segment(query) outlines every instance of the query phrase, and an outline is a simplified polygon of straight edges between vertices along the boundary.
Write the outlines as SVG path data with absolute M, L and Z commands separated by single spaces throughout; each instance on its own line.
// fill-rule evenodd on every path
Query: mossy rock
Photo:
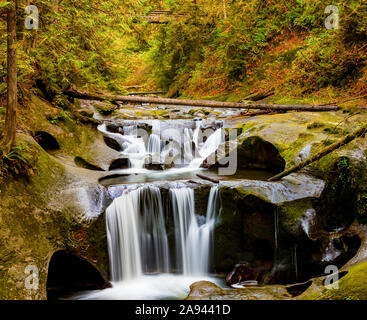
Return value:
M 338 288 L 333 288 L 330 286 L 324 286 L 325 278 L 318 279 L 314 280 L 314 284 L 300 296 L 296 299 L 303 300 L 367 300 L 367 262 L 363 262 L 353 266 L 347 270 L 347 274 L 345 275 L 337 282 Z
M 206 215 L 208 200 L 209 195 L 211 187 L 210 185 L 201 185 L 197 188 L 195 188 L 195 211 L 197 214 L 205 216 Z
M 104 268 L 109 265 L 106 260 L 106 250 L 99 252 L 90 244 L 90 240 L 87 232 L 90 222 L 80 220 L 79 204 L 76 200 L 72 201 L 62 196 L 63 192 L 73 192 L 70 183 L 70 175 L 65 167 L 46 152 L 28 135 L 17 134 L 16 145 L 21 147 L 21 153 L 33 170 L 34 174 L 30 176 L 8 177 L 0 186 L 0 272 L 2 280 L 0 284 L 0 299 L 46 299 L 47 278 L 49 261 L 54 252 L 60 250 L 68 250 L 78 251 L 80 255 L 89 261 L 107 276 L 109 271 Z M 37 266 L 39 273 L 39 290 L 28 290 L 25 286 L 25 280 L 29 275 L 24 272 L 28 265 Z M 99 230 L 105 229 L 104 224 L 95 223 Z M 77 234 L 87 234 L 87 236 L 80 238 Z M 101 238 L 105 237 L 100 231 Z M 56 198 L 61 197 L 62 201 Z
M 237 167 L 240 169 L 262 169 L 271 171 L 277 173 L 283 171 L 285 167 L 285 163 L 284 159 L 280 156 L 279 152 L 276 147 L 272 144 L 257 136 L 253 136 L 244 140 L 237 150 Z
M 347 157 L 340 157 L 329 164 L 330 168 L 327 174 L 324 178 L 327 183 L 325 188 L 320 198 L 315 203 L 315 207 L 320 214 L 319 215 L 320 222 L 327 231 L 334 231 L 337 229 L 343 229 L 349 227 L 357 216 L 357 210 L 356 205 L 357 201 L 356 196 L 357 186 L 353 178 L 352 169 L 352 161 Z
M 115 111 L 117 107 L 113 104 L 109 102 L 94 102 L 93 104 L 97 111 L 102 115 L 106 116 L 110 115 Z

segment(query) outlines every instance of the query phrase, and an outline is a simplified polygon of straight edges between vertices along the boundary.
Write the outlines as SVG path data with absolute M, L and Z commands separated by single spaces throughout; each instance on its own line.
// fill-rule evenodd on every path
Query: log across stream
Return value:
M 272 104 L 250 103 L 226 102 L 207 100 L 199 100 L 177 99 L 166 98 L 134 96 L 114 95 L 107 95 L 93 94 L 75 91 L 67 91 L 65 94 L 72 97 L 86 100 L 109 101 L 125 103 L 146 103 L 170 105 L 195 106 L 213 108 L 224 108 L 247 109 L 272 110 L 287 111 L 312 111 L 316 112 L 323 111 L 336 111 L 340 108 L 336 106 L 301 105 L 276 105 Z

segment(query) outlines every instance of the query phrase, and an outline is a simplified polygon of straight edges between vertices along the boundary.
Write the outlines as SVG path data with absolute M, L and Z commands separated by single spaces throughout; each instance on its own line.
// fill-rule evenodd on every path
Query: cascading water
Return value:
M 143 262 L 143 272 L 158 272 L 169 273 L 169 250 L 165 219 L 160 190 L 156 187 L 150 187 L 141 189 L 140 195 L 141 199 L 140 203 L 141 229 L 141 243 Z
M 116 193 L 111 193 L 111 196 L 118 196 L 106 211 L 106 223 L 109 259 L 111 272 L 112 288 L 89 294 L 86 298 L 110 298 L 129 299 L 143 297 L 148 298 L 167 297 L 168 292 L 174 297 L 184 298 L 187 294 L 191 283 L 203 280 L 218 281 L 209 276 L 212 266 L 214 246 L 213 242 L 215 225 L 218 215 L 219 190 L 217 185 L 210 190 L 206 215 L 197 215 L 195 211 L 195 199 L 194 190 L 186 187 L 179 188 L 176 183 L 169 191 L 169 206 L 164 206 L 160 189 L 152 185 L 137 188 L 132 186 Z M 138 128 L 143 127 L 137 122 L 131 125 L 131 121 L 110 132 L 105 124 L 97 127 L 103 134 L 117 141 L 121 147 L 121 154 L 129 159 L 130 169 L 119 169 L 120 173 L 146 173 L 162 175 L 184 171 L 197 171 L 207 157 L 215 152 L 224 139 L 222 128 L 210 133 L 206 141 L 201 143 L 202 121 L 195 121 L 194 127 L 192 123 L 176 125 L 164 124 L 161 131 L 161 123 L 151 122 L 152 133 L 148 135 L 141 133 Z M 143 168 L 148 157 L 154 164 L 165 159 L 165 152 L 169 155 L 176 152 L 184 164 L 178 162 L 176 167 L 162 171 Z
M 144 187 L 128 192 L 124 193 L 118 199 L 117 197 L 106 211 L 106 219 L 108 246 L 111 269 L 111 280 L 116 282 L 119 281 L 132 279 L 141 276 L 143 272 L 150 272 L 154 271 L 165 272 L 169 272 L 169 258 L 168 243 L 161 197 L 160 190 L 155 187 Z
M 124 126 L 124 136 L 129 143 L 122 153 L 128 157 L 131 168 L 138 169 L 143 169 L 146 155 L 146 149 L 145 142 L 143 138 L 138 136 L 136 124 L 131 126 Z
M 112 204 L 106 209 L 106 222 L 107 236 L 111 273 L 111 280 L 116 282 L 123 280 L 127 280 L 139 277 L 142 273 L 141 255 L 140 251 L 139 232 L 139 190 L 135 190 L 124 194 L 120 197 L 114 200 Z
M 137 278 L 144 273 L 155 272 L 166 273 L 170 271 L 169 248 L 162 199 L 159 188 L 151 186 L 146 186 L 136 190 L 124 192 L 120 197 L 116 198 L 106 211 L 106 219 L 108 246 L 111 269 L 111 279 L 115 282 Z M 217 217 L 218 205 L 218 186 L 211 188 L 209 196 L 206 217 L 202 217 L 201 224 L 198 217 L 195 213 L 194 200 L 194 190 L 189 188 L 171 189 L 170 193 L 173 211 L 176 251 L 176 266 L 186 275 L 204 275 L 209 273 L 212 250 L 213 233 Z
M 193 159 L 193 160 L 189 165 L 190 168 L 195 169 L 199 169 L 204 160 L 206 159 L 215 152 L 218 148 L 224 141 L 224 134 L 221 128 L 217 130 L 211 135 L 210 135 L 201 148 L 199 148 L 198 152 L 200 156 L 197 158 Z
M 151 153 L 160 153 L 161 151 L 161 141 L 159 135 L 153 133 L 149 136 L 148 147 L 148 152 Z
M 174 217 L 175 230 L 176 252 L 177 257 L 176 262 L 178 266 L 182 270 L 185 275 L 200 275 L 209 273 L 209 262 L 211 258 L 211 250 L 214 226 L 215 227 L 218 193 L 218 187 L 213 187 L 210 193 L 207 212 L 204 223 L 200 223 L 198 218 L 195 213 L 194 198 L 194 191 L 188 188 L 172 189 L 170 191 Z
M 194 282 L 204 280 L 211 281 L 220 285 L 221 281 L 208 275 L 210 269 L 213 252 L 213 233 L 218 213 L 219 195 L 218 186 L 212 188 L 209 196 L 206 217 L 194 215 L 194 190 L 186 188 L 172 189 L 170 193 L 174 217 L 173 233 L 180 234 L 184 230 L 179 242 L 186 250 L 180 251 L 178 256 L 185 255 L 180 261 L 186 260 L 185 267 L 182 274 L 169 273 L 181 262 L 176 261 L 175 266 L 170 264 L 169 253 L 174 251 L 174 243 L 169 244 L 165 226 L 169 225 L 163 205 L 160 189 L 152 185 L 148 185 L 134 190 L 124 190 L 121 196 L 115 198 L 112 204 L 106 209 L 106 219 L 107 237 L 111 271 L 112 288 L 74 295 L 72 299 L 181 299 L 187 296 L 190 285 Z M 111 194 L 119 195 L 121 191 L 111 190 Z
M 151 134 L 149 135 L 143 130 L 138 129 L 137 123 L 123 126 L 123 134 L 108 131 L 105 124 L 100 125 L 98 128 L 103 134 L 117 141 L 121 147 L 121 154 L 127 157 L 131 168 L 130 172 L 149 173 L 143 170 L 146 158 L 151 156 L 152 163 L 159 163 L 169 161 L 174 159 L 174 164 L 181 163 L 179 167 L 168 170 L 164 174 L 175 173 L 183 169 L 187 171 L 194 171 L 199 169 L 204 160 L 214 153 L 218 148 L 220 144 L 224 142 L 224 131 L 220 128 L 209 134 L 208 139 L 204 142 L 200 142 L 202 121 L 195 121 L 195 128 L 193 129 L 187 127 L 179 128 L 171 127 L 161 131 L 159 123 L 153 123 L 153 129 Z M 164 140 L 161 139 L 162 131 L 165 136 Z M 169 145 L 164 145 L 169 141 Z M 140 131 L 143 134 L 139 135 Z M 192 149 L 195 145 L 195 150 Z
M 192 140 L 193 142 L 192 136 L 193 134 L 191 129 L 187 128 L 185 128 L 184 131 L 184 163 L 190 163 L 193 159 L 193 155 Z

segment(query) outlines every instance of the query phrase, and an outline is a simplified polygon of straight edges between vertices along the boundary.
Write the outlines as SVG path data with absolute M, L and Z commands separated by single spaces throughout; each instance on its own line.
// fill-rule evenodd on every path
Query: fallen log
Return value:
M 263 115 L 276 114 L 282 113 L 281 111 L 267 110 L 258 110 L 260 111 L 245 112 L 241 112 L 240 116 L 246 116 L 251 117 L 259 115 Z
M 145 95 L 150 95 L 165 94 L 168 92 L 166 91 L 151 91 L 149 92 L 130 92 L 129 91 L 128 96 Z
M 200 174 L 196 174 L 196 176 L 204 180 L 205 180 L 218 184 L 221 182 L 219 180 L 208 177 Z
M 358 129 L 354 131 L 338 142 L 335 143 L 324 149 L 318 153 L 310 157 L 296 165 L 286 170 L 281 173 L 270 178 L 268 181 L 276 181 L 290 174 L 295 172 L 320 159 L 330 153 L 347 144 L 355 139 L 364 135 L 367 133 L 367 126 L 363 126 Z
M 178 99 L 164 98 L 146 97 L 134 96 L 112 95 L 105 95 L 91 94 L 75 91 L 67 91 L 63 93 L 74 98 L 87 100 L 110 101 L 129 103 L 147 103 L 167 105 L 197 106 L 201 107 L 218 108 L 228 108 L 251 109 L 255 109 L 266 110 L 270 109 L 274 110 L 295 111 L 335 111 L 340 108 L 336 106 L 323 106 L 301 105 L 283 105 L 261 104 L 253 103 L 249 104 L 234 102 L 225 102 L 206 100 L 196 100 Z

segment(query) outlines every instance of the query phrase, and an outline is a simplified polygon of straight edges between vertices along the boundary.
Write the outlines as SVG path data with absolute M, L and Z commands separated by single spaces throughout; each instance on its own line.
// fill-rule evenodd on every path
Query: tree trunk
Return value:
M 147 92 L 128 92 L 127 95 L 130 96 L 138 96 L 138 95 L 142 96 L 147 95 L 152 95 L 165 94 L 168 92 L 166 91 L 151 91 Z
M 16 14 L 17 0 L 14 0 L 11 7 L 7 11 L 7 76 L 7 106 L 6 115 L 3 133 L 2 138 L 2 147 L 4 147 L 6 152 L 9 152 L 14 144 L 16 131 L 16 122 L 17 100 L 17 71 L 16 48 Z
M 261 104 L 253 103 L 249 104 L 233 102 L 224 102 L 208 100 L 196 100 L 176 99 L 164 98 L 142 97 L 134 96 L 112 95 L 103 95 L 91 94 L 75 91 L 67 91 L 65 94 L 75 98 L 87 100 L 110 101 L 114 101 L 130 103 L 148 103 L 168 105 L 174 105 L 193 106 L 215 108 L 256 109 L 265 110 L 278 110 L 289 111 L 293 110 L 300 111 L 337 111 L 339 108 L 335 106 L 323 106 L 301 105 L 283 105 Z
M 298 171 L 308 165 L 320 159 L 335 150 L 341 147 L 357 138 L 362 136 L 367 133 L 367 126 L 363 126 L 345 137 L 345 138 L 333 144 L 314 155 L 294 166 L 271 178 L 267 180 L 270 181 L 276 181 L 294 172 Z

